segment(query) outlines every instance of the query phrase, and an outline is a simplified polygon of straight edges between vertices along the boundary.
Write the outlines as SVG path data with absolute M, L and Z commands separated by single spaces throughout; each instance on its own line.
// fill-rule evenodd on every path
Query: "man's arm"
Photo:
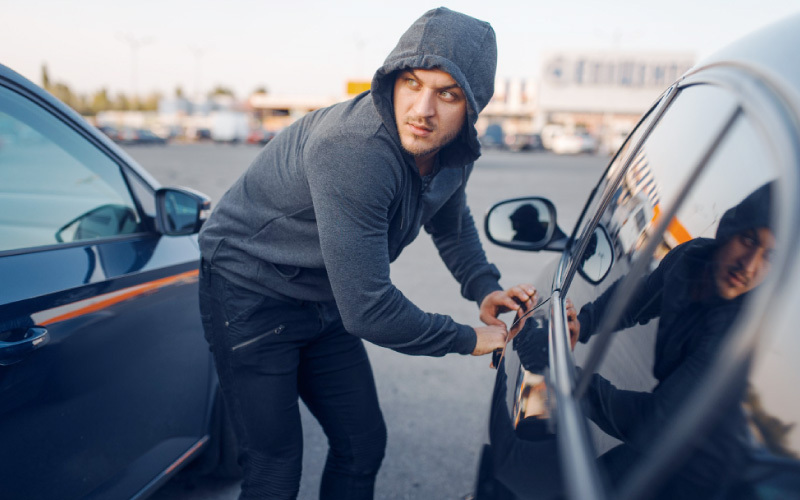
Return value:
M 714 357 L 718 343 L 711 334 L 702 340 L 694 351 L 686 357 L 679 367 L 657 386 L 653 392 L 640 392 L 619 389 L 610 382 L 598 374 L 593 374 L 586 398 L 587 416 L 608 434 L 642 451 L 651 443 L 652 436 L 647 430 L 661 428 L 668 424 L 697 385 Z
M 644 324 L 661 314 L 664 286 L 666 276 L 675 271 L 686 256 L 687 249 L 691 248 L 691 241 L 674 248 L 664 257 L 655 270 L 645 277 L 636 286 L 638 287 L 614 329 L 618 330 L 630 327 L 637 323 Z M 570 324 L 571 336 L 578 336 L 581 343 L 586 343 L 592 335 L 596 333 L 598 327 L 619 284 L 626 277 L 622 277 L 615 282 L 594 301 L 583 306 L 578 314 L 575 323 Z
M 497 317 L 499 314 L 533 306 L 535 290 L 527 283 L 503 291 L 498 282 L 500 275 L 495 266 L 488 263 L 473 219 L 466 201 L 465 187 L 461 185 L 425 226 L 425 230 L 429 233 L 445 265 L 461 286 L 461 295 L 480 304 L 480 320 L 489 325 L 504 325 Z M 465 183 L 473 165 L 468 164 L 463 180 Z
M 380 144 L 381 138 L 372 138 L 376 143 L 370 149 L 369 157 L 363 156 L 364 145 L 353 143 L 360 138 L 343 135 L 312 146 L 305 152 L 306 173 L 313 202 L 322 255 L 333 291 L 345 328 L 351 333 L 379 345 L 408 354 L 438 356 L 451 352 L 466 354 L 482 354 L 504 345 L 505 327 L 496 326 L 475 328 L 457 323 L 449 316 L 424 312 L 405 297 L 391 282 L 388 248 L 389 208 L 402 182 L 401 174 L 393 169 L 402 159 L 391 144 Z

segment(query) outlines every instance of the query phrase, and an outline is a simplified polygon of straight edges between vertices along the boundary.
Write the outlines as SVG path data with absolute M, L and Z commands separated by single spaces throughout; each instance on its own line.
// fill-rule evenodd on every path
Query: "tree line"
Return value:
M 122 92 L 117 92 L 112 96 L 106 88 L 102 88 L 94 93 L 84 94 L 72 91 L 68 85 L 62 82 L 52 81 L 49 75 L 46 65 L 42 65 L 41 78 L 41 86 L 47 91 L 82 115 L 87 116 L 94 116 L 103 111 L 157 111 L 159 102 L 164 97 L 160 92 L 153 92 L 143 97 L 139 96 L 130 96 Z M 233 91 L 226 87 L 218 85 L 207 95 L 211 96 L 220 95 L 229 95 L 234 97 Z M 175 92 L 175 98 L 181 98 L 185 97 L 181 87 L 176 87 Z M 259 87 L 255 92 L 267 92 L 266 87 Z

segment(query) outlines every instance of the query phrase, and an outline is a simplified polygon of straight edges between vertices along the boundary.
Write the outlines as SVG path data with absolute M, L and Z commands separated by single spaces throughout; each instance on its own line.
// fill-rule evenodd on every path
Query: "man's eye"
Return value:
M 419 85 L 419 83 L 415 80 L 411 78 L 407 78 L 406 81 L 407 85 L 411 88 L 417 88 Z
M 458 97 L 453 92 L 447 91 L 443 91 L 439 94 L 443 97 L 442 98 L 449 101 L 454 100 Z

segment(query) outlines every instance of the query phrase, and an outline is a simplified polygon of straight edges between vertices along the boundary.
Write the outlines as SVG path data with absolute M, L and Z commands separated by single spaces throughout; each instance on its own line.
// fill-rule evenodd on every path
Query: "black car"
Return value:
M 228 439 L 226 418 L 217 396 L 217 384 L 210 354 L 203 336 L 197 297 L 199 254 L 196 235 L 211 206 L 205 196 L 187 189 L 163 188 L 113 142 L 56 99 L 6 67 L 0 66 L 0 387 L 0 499 L 140 498 L 205 451 L 213 448 L 214 456 L 206 454 L 203 468 L 235 468 L 235 443 Z
M 514 134 L 507 134 L 504 140 L 505 146 L 510 150 L 516 152 L 534 150 L 542 150 L 543 148 L 540 134 L 520 133 Z
M 517 250 L 555 252 L 560 256 L 534 282 L 540 296 L 538 305 L 518 317 L 504 352 L 496 355 L 498 371 L 491 405 L 489 435 L 479 466 L 475 499 L 503 499 L 800 498 L 800 405 L 798 401 L 800 338 L 800 66 L 794 63 L 800 38 L 800 16 L 795 16 L 739 41 L 690 70 L 664 92 L 631 133 L 594 188 L 573 231 L 568 236 L 558 227 L 556 207 L 543 196 L 502 201 L 489 210 L 484 225 L 490 241 Z

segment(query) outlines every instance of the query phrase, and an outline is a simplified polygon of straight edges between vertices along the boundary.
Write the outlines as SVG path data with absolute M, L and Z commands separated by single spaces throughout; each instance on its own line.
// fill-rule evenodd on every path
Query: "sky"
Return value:
M 428 9 L 442 5 L 492 23 L 498 39 L 498 78 L 530 78 L 538 76 L 543 52 L 558 50 L 647 50 L 691 53 L 700 59 L 749 32 L 800 11 L 799 0 L 683 0 L 663 1 L 581 0 L 460 0 L 432 2 L 413 0 L 389 3 L 372 0 L 233 0 L 212 2 L 203 0 L 69 0 L 0 0 L 0 62 L 40 85 L 42 64 L 46 64 L 51 81 L 67 83 L 74 92 L 91 93 L 105 87 L 111 94 L 122 92 L 143 95 L 156 91 L 170 95 L 180 86 L 187 95 L 205 94 L 218 85 L 229 88 L 242 99 L 261 86 L 276 95 L 340 97 L 348 80 L 369 80 L 406 28 Z

